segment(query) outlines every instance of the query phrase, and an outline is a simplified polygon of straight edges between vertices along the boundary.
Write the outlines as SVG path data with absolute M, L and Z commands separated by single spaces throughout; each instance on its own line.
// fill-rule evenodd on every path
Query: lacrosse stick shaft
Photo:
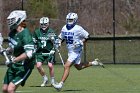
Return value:
M 6 62 L 10 62 L 10 61 L 6 53 L 6 51 L 4 51 L 3 54 L 6 60 Z M 3 50 L 3 48 L 0 44 L 0 49 Z
M 61 60 L 61 62 L 63 65 L 64 67 L 64 62 L 62 57 L 58 49 L 56 49 L 58 53 Z
M 50 53 L 34 53 L 37 55 L 49 56 L 50 56 Z
M 5 64 L 9 64 L 10 62 L 10 61 L 7 55 L 6 50 L 5 52 L 2 46 L 3 42 L 3 38 L 1 32 L 0 34 L 0 48 L 2 52 L 3 50 L 3 54 L 5 58 L 6 59 Z
M 10 61 L 5 51 L 3 53 L 4 57 L 5 55 L 6 62 L 10 62 Z
M 58 53 L 61 60 L 61 62 L 63 65 L 64 67 L 64 62 L 62 57 L 60 53 L 58 48 L 56 48 L 56 45 L 54 40 L 56 39 L 53 37 L 57 35 L 52 35 L 51 40 L 53 43 L 55 50 L 57 50 Z

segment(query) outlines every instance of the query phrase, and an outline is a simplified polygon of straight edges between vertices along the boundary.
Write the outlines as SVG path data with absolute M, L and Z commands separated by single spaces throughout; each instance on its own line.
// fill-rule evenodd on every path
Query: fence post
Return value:
M 84 44 L 84 62 L 86 62 L 87 61 L 86 56 L 87 52 L 86 51 L 86 41 Z
M 116 51 L 115 48 L 116 50 L 115 39 L 115 31 L 116 33 L 115 28 L 115 0 L 113 0 L 113 61 L 115 65 L 116 63 L 116 57 L 115 59 L 116 55 Z
M 21 9 L 24 10 L 24 7 L 23 0 L 21 0 Z

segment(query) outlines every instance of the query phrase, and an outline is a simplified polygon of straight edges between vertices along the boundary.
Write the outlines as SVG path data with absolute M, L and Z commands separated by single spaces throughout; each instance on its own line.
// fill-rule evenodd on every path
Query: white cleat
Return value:
M 45 87 L 48 83 L 48 80 L 47 80 L 43 81 L 43 83 L 41 85 L 41 87 Z
M 62 83 L 54 83 L 52 84 L 54 88 L 58 91 L 60 91 L 62 89 L 63 85 Z
M 91 63 L 94 65 L 100 66 L 104 68 L 104 66 L 102 62 L 97 58 Z

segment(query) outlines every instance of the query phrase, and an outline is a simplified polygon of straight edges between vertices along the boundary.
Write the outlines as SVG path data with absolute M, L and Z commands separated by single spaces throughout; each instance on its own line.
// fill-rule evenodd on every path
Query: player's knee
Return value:
M 7 92 L 10 93 L 14 93 L 15 89 L 15 87 L 9 85 L 7 89 Z
M 38 68 L 36 69 L 41 69 L 41 66 L 37 66 L 39 65 L 35 66 Z
M 49 66 L 49 69 L 52 70 L 53 68 L 53 66 Z
M 53 64 L 52 63 L 48 63 L 48 67 L 52 69 L 53 68 Z
M 36 64 L 37 69 L 41 69 L 42 65 L 43 64 Z
M 3 93 L 7 93 L 8 92 L 7 87 L 2 87 L 2 91 Z
M 71 67 L 68 65 L 64 65 L 65 70 L 66 69 L 69 69 Z
M 79 65 L 75 65 L 75 68 L 78 70 L 82 70 L 82 67 Z
M 14 93 L 14 89 L 12 88 L 8 88 L 7 92 L 10 93 Z

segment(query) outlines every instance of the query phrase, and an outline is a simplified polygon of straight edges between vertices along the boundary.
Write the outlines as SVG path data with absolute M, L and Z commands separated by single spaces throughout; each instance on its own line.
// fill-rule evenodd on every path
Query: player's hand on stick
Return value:
M 74 43 L 74 48 L 79 48 L 77 47 L 83 46 L 83 41 L 81 40 L 77 41 L 74 41 L 73 45 Z
M 1 51 L 0 49 L 0 54 L 4 56 L 4 52 L 6 52 L 5 48 L 4 50 L 3 48 Z
M 9 66 L 13 63 L 9 60 L 9 61 L 6 60 L 5 65 L 9 67 L 11 67 Z
M 13 53 L 13 50 L 9 48 L 6 49 L 2 48 L 4 49 L 0 50 L 0 54 L 4 56 L 5 56 L 4 53 L 6 53 L 6 55 L 9 55 Z
M 55 52 L 56 51 L 52 49 L 50 52 L 50 55 L 53 55 Z
M 7 67 L 10 67 L 14 62 L 15 64 L 15 59 L 14 61 L 15 57 L 11 56 L 10 60 L 6 60 L 5 65 L 7 65 Z
M 13 56 L 12 55 L 10 61 L 13 63 L 15 63 L 15 57 Z
M 55 42 L 55 46 L 57 49 L 61 47 L 61 40 L 60 39 L 56 39 Z

